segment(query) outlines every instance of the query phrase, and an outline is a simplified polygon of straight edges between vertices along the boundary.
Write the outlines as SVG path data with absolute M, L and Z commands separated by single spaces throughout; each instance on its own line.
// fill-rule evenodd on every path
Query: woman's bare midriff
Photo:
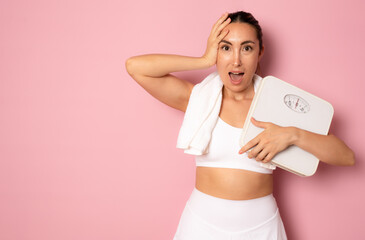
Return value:
M 267 196 L 273 192 L 273 178 L 272 174 L 264 174 L 246 170 L 225 168 L 203 167 L 197 167 L 196 172 L 196 188 L 200 191 L 209 195 L 225 199 L 236 200 L 247 200 Z

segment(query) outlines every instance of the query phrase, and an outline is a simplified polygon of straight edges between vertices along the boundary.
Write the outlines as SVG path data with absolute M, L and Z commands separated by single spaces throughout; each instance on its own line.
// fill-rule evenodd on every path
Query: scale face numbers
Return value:
M 296 95 L 292 94 L 288 94 L 284 96 L 284 103 L 285 103 L 287 107 L 296 112 L 301 113 L 306 113 L 310 110 L 310 106 L 307 101 L 306 101 L 302 98 Z

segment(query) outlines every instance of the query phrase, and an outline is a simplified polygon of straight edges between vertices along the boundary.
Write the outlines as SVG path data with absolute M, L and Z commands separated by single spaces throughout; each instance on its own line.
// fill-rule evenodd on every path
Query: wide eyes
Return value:
M 249 52 L 253 50 L 253 47 L 249 45 L 246 45 L 242 46 L 242 51 L 245 52 Z M 230 51 L 231 49 L 232 48 L 228 45 L 222 45 L 221 48 L 221 50 L 226 51 Z
M 224 45 L 220 48 L 224 51 L 226 51 L 230 50 L 230 47 L 228 45 Z
M 244 46 L 243 49 L 245 51 L 251 51 L 253 48 L 251 46 L 247 45 L 248 46 Z

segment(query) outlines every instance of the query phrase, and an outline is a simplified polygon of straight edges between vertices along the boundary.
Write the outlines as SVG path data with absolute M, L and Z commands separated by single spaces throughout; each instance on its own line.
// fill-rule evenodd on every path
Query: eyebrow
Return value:
M 250 40 L 248 40 L 243 42 L 239 45 L 242 45 L 250 43 L 254 44 L 256 43 Z M 229 42 L 230 41 L 222 40 L 221 42 L 231 45 L 233 44 Z

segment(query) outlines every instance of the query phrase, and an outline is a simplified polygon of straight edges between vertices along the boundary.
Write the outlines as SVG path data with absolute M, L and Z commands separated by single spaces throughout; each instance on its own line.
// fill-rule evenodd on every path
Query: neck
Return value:
M 236 92 L 232 91 L 223 86 L 222 95 L 223 93 L 223 99 L 232 100 L 238 102 L 242 101 L 251 100 L 253 99 L 255 93 L 254 88 L 253 82 L 251 82 L 248 87 L 243 90 L 244 91 Z

